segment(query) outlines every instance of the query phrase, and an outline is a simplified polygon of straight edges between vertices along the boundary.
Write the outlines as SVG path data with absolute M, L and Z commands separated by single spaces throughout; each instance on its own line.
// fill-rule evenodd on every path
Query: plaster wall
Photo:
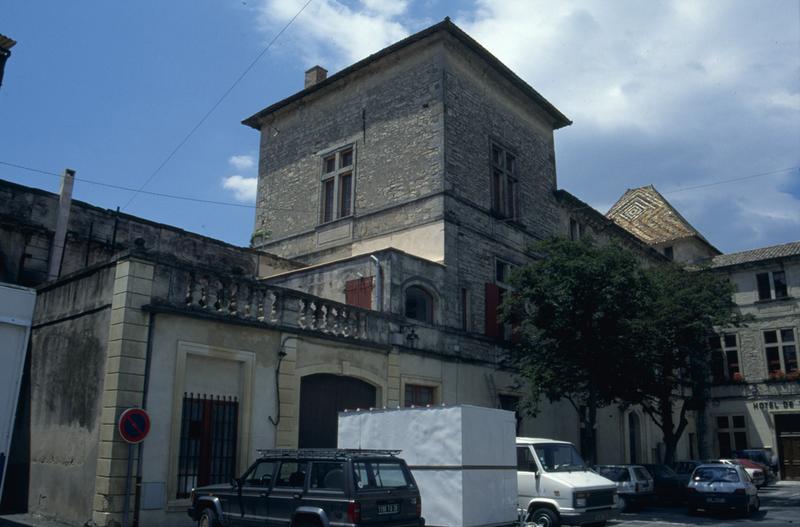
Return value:
M 193 524 L 185 512 L 187 501 L 176 497 L 175 467 L 177 462 L 180 415 L 183 394 L 188 392 L 213 395 L 234 396 L 240 401 L 239 432 L 245 435 L 246 450 L 239 449 L 237 473 L 241 473 L 256 457 L 256 449 L 275 445 L 275 429 L 267 417 L 276 415 L 275 368 L 281 341 L 279 331 L 235 325 L 214 321 L 168 314 L 156 314 L 154 323 L 147 408 L 151 415 L 152 423 L 150 435 L 144 444 L 142 479 L 143 485 L 154 485 L 165 490 L 160 505 L 140 511 L 141 524 L 155 527 Z M 181 369 L 180 357 L 183 352 L 185 358 Z M 247 358 L 252 356 L 252 365 L 248 367 Z M 252 379 L 246 383 L 248 374 Z
M 38 298 L 31 338 L 31 397 L 29 511 L 80 526 L 92 517 L 93 495 L 97 463 L 107 342 L 111 317 L 111 297 L 115 273 L 113 266 L 69 282 L 62 287 L 40 290 Z

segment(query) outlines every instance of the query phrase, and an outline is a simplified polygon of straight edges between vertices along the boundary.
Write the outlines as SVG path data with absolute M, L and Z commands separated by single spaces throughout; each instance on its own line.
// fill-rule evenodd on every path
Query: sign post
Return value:
M 118 431 L 123 440 L 129 444 L 127 466 L 125 484 L 124 499 L 123 518 L 122 527 L 128 527 L 130 484 L 132 472 L 133 454 L 133 446 L 143 441 L 149 433 L 150 427 L 150 419 L 148 413 L 144 410 L 140 408 L 130 408 L 121 413 L 118 423 Z

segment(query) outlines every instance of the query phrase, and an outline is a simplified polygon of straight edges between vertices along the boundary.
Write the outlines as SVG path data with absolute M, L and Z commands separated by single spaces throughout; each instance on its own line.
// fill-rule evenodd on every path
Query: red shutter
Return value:
M 364 277 L 353 280 L 347 281 L 345 285 L 345 303 L 358 307 L 366 309 L 371 309 L 372 303 L 373 277 Z
M 503 329 L 501 324 L 499 324 L 499 315 L 497 311 L 501 301 L 501 295 L 502 291 L 500 287 L 493 283 L 485 283 L 485 334 L 490 337 L 501 339 L 503 334 Z

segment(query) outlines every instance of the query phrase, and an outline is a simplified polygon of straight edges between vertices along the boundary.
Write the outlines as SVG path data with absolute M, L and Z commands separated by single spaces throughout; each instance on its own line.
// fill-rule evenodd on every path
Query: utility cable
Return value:
M 282 28 L 230 86 L 217 100 L 192 129 L 185 136 L 166 157 L 161 163 L 150 175 L 142 185 L 134 193 L 122 208 L 122 210 L 128 207 L 139 193 L 143 193 L 143 189 L 147 186 L 172 158 L 201 126 L 232 91 L 244 78 L 256 64 L 278 39 L 292 24 L 313 0 L 308 0 L 300 9 Z

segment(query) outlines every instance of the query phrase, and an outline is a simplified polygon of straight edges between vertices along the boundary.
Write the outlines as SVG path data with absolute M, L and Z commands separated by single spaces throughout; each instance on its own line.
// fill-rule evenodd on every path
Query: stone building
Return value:
M 712 338 L 710 344 L 713 356 L 713 381 L 706 433 L 714 456 L 729 457 L 738 449 L 768 449 L 777 459 L 781 478 L 800 479 L 800 376 L 798 347 L 800 335 L 800 241 L 730 254 L 721 254 L 650 185 L 627 191 L 606 215 L 616 223 L 677 262 L 725 276 L 735 287 L 734 300 L 740 312 L 751 319 L 741 327 L 719 328 L 720 334 Z
M 631 248 L 646 262 L 666 262 L 666 256 L 565 191 L 556 189 L 553 131 L 571 122 L 545 99 L 447 19 L 327 78 L 320 67 L 308 71 L 306 88 L 244 121 L 261 132 L 258 205 L 253 248 L 240 248 L 160 224 L 12 184 L 0 184 L 0 245 L 5 279 L 40 285 L 32 337 L 26 444 L 29 462 L 28 509 L 76 524 L 118 525 L 123 514 L 128 448 L 114 428 L 121 412 L 134 405 L 152 413 L 151 435 L 134 452 L 136 482 L 129 509 L 140 526 L 187 525 L 188 490 L 194 485 L 230 480 L 255 458 L 260 447 L 335 446 L 336 414 L 344 408 L 463 403 L 513 409 L 521 395 L 508 355 L 510 331 L 496 316 L 511 270 L 532 260 L 527 245 L 550 235 L 585 236 Z M 637 410 L 612 407 L 598 412 L 599 463 L 656 461 L 660 437 L 654 425 Z M 581 442 L 581 432 L 575 412 L 565 403 L 545 406 L 537 418 L 520 418 L 519 433 Z M 43 269 L 53 269 L 52 245 L 65 247 L 54 278 L 46 281 Z M 679 456 L 692 456 L 690 440 L 679 445 Z

